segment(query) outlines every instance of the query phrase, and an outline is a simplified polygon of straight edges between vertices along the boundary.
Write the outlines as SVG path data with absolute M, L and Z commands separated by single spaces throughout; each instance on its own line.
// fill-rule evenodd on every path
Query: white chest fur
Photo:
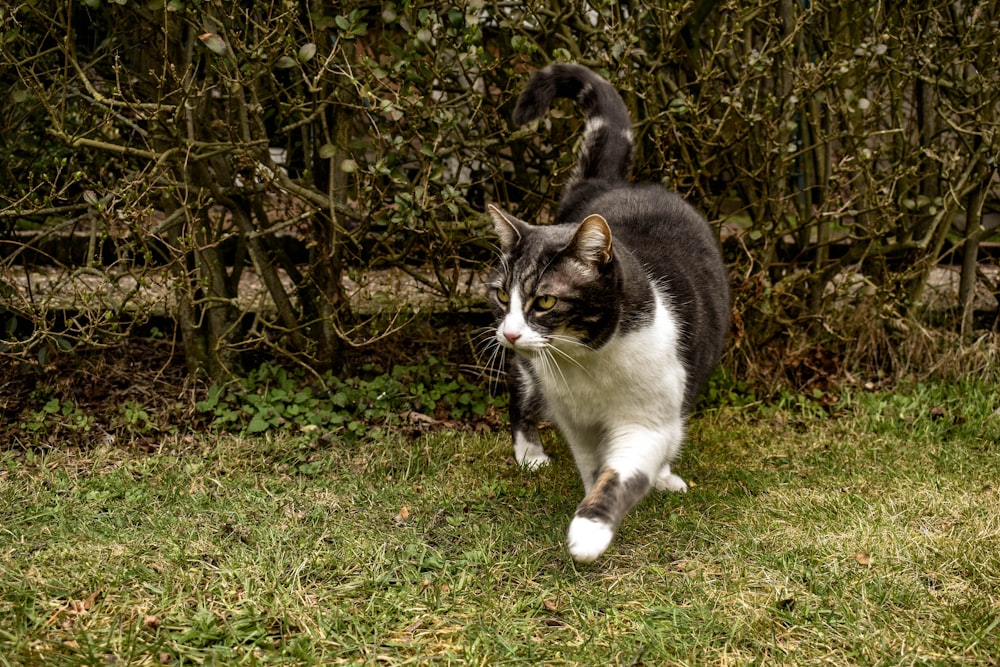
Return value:
M 686 372 L 680 359 L 678 324 L 658 293 L 657 303 L 652 323 L 627 333 L 616 335 L 600 349 L 592 350 L 571 346 L 559 347 L 566 354 L 554 353 L 547 360 L 533 359 L 534 369 L 553 417 L 564 428 L 569 426 L 594 432 L 632 425 L 656 429 L 675 422 L 680 417 L 685 391 Z

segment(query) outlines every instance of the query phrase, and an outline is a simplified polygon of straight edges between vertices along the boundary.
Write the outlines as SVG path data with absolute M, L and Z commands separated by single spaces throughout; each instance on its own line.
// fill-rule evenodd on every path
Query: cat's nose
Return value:
M 503 333 L 504 337 L 511 343 L 515 343 L 522 335 L 518 332 L 504 329 Z

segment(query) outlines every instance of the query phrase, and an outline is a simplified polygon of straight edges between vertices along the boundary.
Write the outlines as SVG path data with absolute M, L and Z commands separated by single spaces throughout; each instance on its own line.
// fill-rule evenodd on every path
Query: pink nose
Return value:
M 514 343 L 521 337 L 521 334 L 515 331 L 504 330 L 503 333 L 504 336 L 509 342 Z

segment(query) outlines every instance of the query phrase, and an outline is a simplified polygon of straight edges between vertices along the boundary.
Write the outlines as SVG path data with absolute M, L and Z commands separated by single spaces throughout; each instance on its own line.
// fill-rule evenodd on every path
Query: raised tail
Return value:
M 616 182 L 627 181 L 632 161 L 633 137 L 629 113 L 620 95 L 608 81 L 586 67 L 570 64 L 552 64 L 536 72 L 520 95 L 513 116 L 515 123 L 522 125 L 540 118 L 547 112 L 555 98 L 574 99 L 583 107 L 586 119 L 583 139 L 571 183 L 583 180 L 594 179 Z

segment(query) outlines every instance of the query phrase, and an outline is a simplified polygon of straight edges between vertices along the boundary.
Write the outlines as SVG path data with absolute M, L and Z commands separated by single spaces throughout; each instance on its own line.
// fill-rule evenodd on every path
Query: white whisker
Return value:
M 591 349 L 590 346 L 577 339 L 570 336 L 554 334 L 550 334 L 549 337 L 551 340 L 555 340 L 567 343 L 588 349 Z
M 488 387 L 491 394 L 494 393 L 500 382 L 500 378 L 505 375 L 506 361 L 506 349 L 498 344 L 494 344 L 493 351 L 488 363 L 488 366 L 493 372 L 489 374 L 489 378 Z M 499 364 L 495 363 L 498 361 L 499 356 Z
M 474 343 L 475 357 L 478 365 L 479 377 L 486 377 L 488 390 L 493 394 L 506 374 L 506 350 L 496 339 L 496 327 L 482 327 L 472 336 L 470 342 Z
M 551 346 L 547 346 L 540 350 L 541 356 L 545 361 L 546 371 L 551 377 L 555 378 L 555 374 L 551 370 L 554 368 L 563 384 L 569 389 L 569 385 L 562 368 L 557 359 L 553 356 L 552 351 L 562 352 Z
M 582 363 L 567 352 L 553 345 L 549 344 L 547 349 L 557 353 L 564 359 L 577 367 L 581 370 L 590 375 L 590 371 Z M 562 337 L 553 336 L 552 338 L 561 342 L 572 342 L 586 348 L 587 346 L 571 339 L 565 339 Z

